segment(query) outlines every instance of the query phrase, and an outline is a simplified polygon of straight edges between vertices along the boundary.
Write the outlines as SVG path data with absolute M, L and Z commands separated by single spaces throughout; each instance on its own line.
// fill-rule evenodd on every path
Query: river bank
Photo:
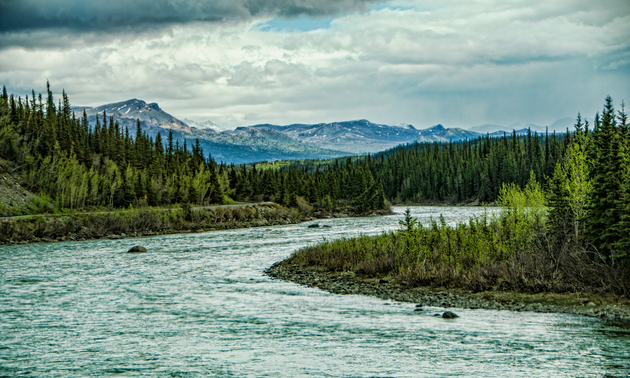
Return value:
M 383 299 L 417 304 L 416 311 L 424 311 L 424 307 L 437 307 L 454 311 L 458 308 L 491 310 L 526 311 L 542 313 L 557 313 L 574 314 L 611 320 L 630 322 L 630 300 L 579 293 L 563 294 L 551 293 L 529 294 L 496 291 L 472 292 L 467 290 L 438 288 L 428 286 L 414 287 L 406 283 L 370 277 L 364 277 L 353 272 L 331 272 L 315 267 L 301 266 L 288 259 L 273 265 L 264 272 L 271 277 L 292 282 L 309 287 L 315 287 L 336 294 L 373 296 Z
M 391 214 L 391 210 L 381 210 L 366 214 L 357 214 L 349 208 L 342 208 L 332 211 L 320 210 L 312 212 L 305 212 L 295 208 L 286 208 L 274 203 L 257 203 L 193 208 L 186 207 L 170 209 L 158 208 L 124 210 L 109 212 L 54 214 L 47 214 L 15 217 L 10 219 L 0 219 L 0 245 L 6 245 L 62 241 L 79 241 L 108 238 L 114 240 L 129 237 L 136 237 L 233 229 L 294 224 L 322 219 Z

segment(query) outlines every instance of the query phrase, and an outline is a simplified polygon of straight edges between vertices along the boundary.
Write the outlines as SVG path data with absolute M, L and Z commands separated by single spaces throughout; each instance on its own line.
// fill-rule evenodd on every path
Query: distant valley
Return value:
M 305 159 L 326 159 L 359 154 L 380 152 L 402 144 L 418 142 L 445 142 L 472 139 L 488 134 L 498 137 L 515 130 L 518 135 L 526 134 L 531 128 L 532 132 L 544 133 L 547 128 L 543 126 L 514 124 L 510 126 L 488 125 L 475 126 L 468 129 L 456 128 L 446 128 L 440 124 L 426 129 L 418 129 L 411 125 L 393 126 L 373 123 L 367 120 L 359 120 L 329 123 L 278 125 L 267 124 L 239 127 L 234 130 L 225 131 L 211 121 L 196 122 L 188 119 L 180 120 L 162 110 L 157 103 L 149 103 L 136 99 L 94 107 L 73 107 L 75 115 L 80 118 L 85 110 L 90 126 L 94 126 L 98 117 L 101 124 L 103 120 L 103 112 L 118 122 L 123 132 L 127 129 L 133 137 L 136 129 L 136 120 L 140 120 L 141 130 L 154 138 L 159 134 L 165 142 L 170 129 L 175 140 L 183 147 L 185 140 L 189 149 L 198 138 L 205 155 L 210 153 L 214 159 L 221 162 L 238 164 L 262 161 Z M 562 118 L 549 126 L 549 131 L 564 131 L 574 123 L 570 118 Z

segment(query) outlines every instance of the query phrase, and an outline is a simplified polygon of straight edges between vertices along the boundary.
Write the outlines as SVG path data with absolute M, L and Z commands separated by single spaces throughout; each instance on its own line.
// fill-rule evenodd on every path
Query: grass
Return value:
M 0 243 L 30 241 L 43 238 L 52 239 L 72 238 L 79 239 L 95 239 L 124 233 L 128 235 L 137 234 L 144 235 L 216 229 L 229 229 L 301 222 L 304 216 L 296 209 L 288 209 L 275 204 L 240 207 L 203 209 L 192 211 L 186 208 L 164 209 L 130 209 L 117 212 L 99 213 L 72 213 L 51 216 L 35 215 L 24 218 L 0 221 Z
M 414 286 L 428 286 L 468 290 L 473 292 L 500 291 L 534 294 L 539 293 L 584 293 L 628 296 L 630 289 L 629 267 L 625 266 L 615 266 L 582 247 L 568 242 L 560 243 L 548 231 L 546 224 L 544 202 L 537 193 L 522 192 L 515 188 L 506 188 L 502 198 L 503 210 L 498 216 L 483 216 L 453 227 L 448 226 L 442 218 L 425 226 L 420 224 L 407 213 L 400 230 L 370 237 L 366 236 L 328 241 L 297 251 L 287 262 L 305 267 L 336 272 L 350 271 L 364 278 L 384 278 Z

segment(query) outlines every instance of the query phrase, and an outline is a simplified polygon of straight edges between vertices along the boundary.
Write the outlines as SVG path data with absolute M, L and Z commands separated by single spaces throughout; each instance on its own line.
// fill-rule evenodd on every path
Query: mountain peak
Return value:
M 395 125 L 395 126 L 398 127 L 405 129 L 412 130 L 417 130 L 413 125 L 404 123 L 403 123 Z
M 443 131 L 447 129 L 443 126 L 444 125 L 438 124 L 436 125 L 431 127 L 427 129 L 421 130 L 421 132 L 430 133 L 438 133 Z
M 186 123 L 188 126 L 201 130 L 213 132 L 221 132 L 223 131 L 221 127 L 220 127 L 210 120 L 200 121 L 195 121 L 190 119 L 184 118 L 182 121 Z

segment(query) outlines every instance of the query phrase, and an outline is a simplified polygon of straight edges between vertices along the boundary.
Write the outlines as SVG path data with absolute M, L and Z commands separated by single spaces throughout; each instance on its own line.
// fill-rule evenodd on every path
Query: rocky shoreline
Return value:
M 336 294 L 349 294 L 373 296 L 386 300 L 392 300 L 417 304 L 417 311 L 424 306 L 442 308 L 456 311 L 456 308 L 517 311 L 526 311 L 542 313 L 557 313 L 574 314 L 616 321 L 630 322 L 630 301 L 605 298 L 583 294 L 526 294 L 495 292 L 472 293 L 461 290 L 425 287 L 411 287 L 404 283 L 390 282 L 384 279 L 359 277 L 352 272 L 337 272 L 321 271 L 316 268 L 298 266 L 286 260 L 275 264 L 264 272 L 271 277 L 292 282 L 309 287 L 315 287 Z

